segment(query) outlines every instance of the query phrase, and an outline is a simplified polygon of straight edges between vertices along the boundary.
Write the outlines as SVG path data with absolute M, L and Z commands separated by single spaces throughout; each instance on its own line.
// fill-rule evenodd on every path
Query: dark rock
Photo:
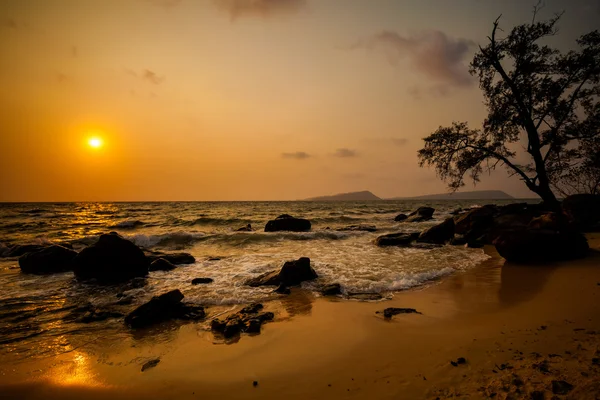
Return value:
M 299 285 L 301 282 L 315 279 L 319 277 L 310 265 L 310 259 L 307 257 L 301 257 L 300 259 L 292 261 L 285 262 L 279 274 L 280 283 L 281 283 L 287 286 L 292 286 Z
M 253 381 L 253 385 L 254 387 L 258 386 L 258 381 Z
M 348 293 L 347 295 L 349 299 L 351 299 L 363 301 L 375 301 L 382 300 L 383 298 L 382 294 L 376 293 Z
M 283 295 L 287 295 L 291 294 L 291 290 L 286 286 L 282 284 L 280 285 L 279 285 L 277 289 L 274 290 L 274 293 L 282 294 Z
M 395 233 L 393 234 L 388 234 L 377 237 L 375 241 L 375 244 L 382 247 L 387 246 L 408 246 L 419 237 L 419 233 Z
M 394 315 L 403 314 L 413 313 L 422 314 L 415 309 L 411 308 L 402 308 L 390 307 L 388 308 L 387 308 L 382 311 L 375 312 L 379 314 L 383 313 L 384 317 L 384 318 L 389 319 L 393 317 Z
M 195 278 L 191 281 L 192 285 L 203 284 L 208 284 L 213 282 L 214 280 L 211 278 Z
M 247 224 L 247 226 L 236 229 L 237 232 L 251 232 L 253 230 L 251 226 L 251 224 Z
M 493 218 L 498 211 L 496 206 L 485 206 L 473 209 L 463 214 L 454 217 L 455 227 L 455 233 L 460 234 L 466 234 L 472 230 L 483 231 L 489 228 L 493 223 Z
M 163 258 L 158 258 L 151 263 L 148 268 L 149 271 L 169 271 L 175 269 L 176 267 L 175 265 Z
M 141 249 L 131 242 L 123 238 L 117 234 L 103 234 L 95 244 L 84 249 L 73 259 L 73 268 L 76 278 L 80 280 L 96 279 L 100 283 L 113 283 L 126 281 L 135 277 L 139 277 L 146 276 L 148 272 L 148 260 Z
M 435 211 L 435 209 L 431 207 L 419 207 L 417 210 L 410 213 L 408 217 L 405 221 L 408 222 L 421 222 L 426 221 L 432 219 L 432 216 Z
M 182 252 L 170 253 L 161 252 L 161 251 L 144 250 L 144 254 L 145 254 L 147 258 L 149 263 L 161 258 L 175 265 L 189 264 L 193 264 L 196 260 L 191 254 Z
M 160 361 L 160 359 L 154 359 L 149 361 L 142 365 L 141 372 L 143 372 L 148 369 L 151 368 L 152 368 L 158 365 Z
M 133 328 L 141 328 L 172 319 L 178 319 L 195 320 L 204 318 L 205 315 L 204 308 L 200 306 L 188 305 L 181 302 L 185 296 L 178 290 L 173 290 L 159 296 L 155 296 L 148 302 L 140 306 L 130 313 L 125 319 L 125 323 Z
M 358 231 L 373 232 L 377 231 L 377 230 L 376 226 L 372 225 L 351 225 L 349 226 L 337 229 L 339 231 Z
M 600 227 L 600 195 L 584 194 L 575 195 L 569 196 L 563 200 L 562 205 L 563 212 L 577 228 L 585 231 L 596 230 Z
M 249 305 L 250 309 L 246 308 L 235 314 L 228 316 L 225 320 L 215 319 L 211 321 L 211 330 L 222 335 L 227 339 L 233 338 L 243 332 L 250 333 L 260 333 L 261 329 L 261 325 L 274 319 L 274 315 L 272 312 L 268 312 L 257 314 L 262 307 L 260 304 Z M 244 313 L 241 311 L 256 311 Z
M 341 289 L 341 285 L 338 283 L 332 283 L 334 284 L 329 284 L 322 287 L 321 290 L 321 294 L 324 296 L 333 296 L 340 295 L 342 294 Z
M 553 212 L 536 217 L 532 218 L 528 225 L 528 228 L 533 229 L 552 230 L 557 231 L 562 230 L 567 228 L 563 216 Z
M 419 242 L 437 244 L 443 244 L 449 241 L 453 238 L 454 234 L 454 221 L 451 217 L 442 222 L 442 223 L 429 228 L 422 232 L 419 236 L 417 240 Z
M 259 313 L 256 317 L 252 318 L 258 320 L 262 323 L 266 322 L 271 321 L 274 319 L 274 313 L 270 312 Z
M 461 245 L 465 245 L 467 244 L 467 240 L 466 236 L 462 235 L 456 235 L 450 240 L 449 244 L 452 245 L 458 246 Z
M 84 323 L 89 323 L 103 321 L 109 319 L 120 318 L 124 316 L 122 313 L 116 312 L 106 311 L 92 310 L 87 312 L 75 321 L 77 322 Z
M 242 330 L 246 328 L 245 324 L 241 318 L 230 318 L 226 323 L 223 332 L 223 336 L 226 338 L 231 338 L 239 334 Z
M 260 286 L 275 285 L 292 286 L 299 285 L 301 282 L 309 280 L 316 279 L 318 276 L 314 270 L 310 267 L 310 259 L 306 257 L 303 257 L 297 260 L 285 262 L 283 266 L 279 272 L 271 271 L 263 274 L 258 277 L 250 279 L 246 283 L 247 285 L 255 287 Z
M 569 393 L 574 387 L 574 386 L 565 381 L 560 381 L 554 380 L 551 382 L 552 386 L 552 390 L 553 394 L 561 395 L 565 395 Z
M 39 274 L 46 274 L 70 271 L 73 269 L 73 260 L 78 254 L 74 251 L 58 245 L 53 245 L 38 250 L 26 253 L 19 258 L 19 266 L 24 273 Z
M 583 257 L 587 254 L 589 247 L 586 238 L 581 234 L 573 232 L 559 232 L 543 230 L 522 230 L 518 231 L 511 231 L 503 233 L 493 242 L 499 254 L 508 261 L 518 263 L 533 263 L 574 259 Z
M 262 324 L 260 320 L 256 319 L 253 319 L 249 320 L 246 327 L 244 331 L 249 334 L 253 333 L 257 334 L 261 332 L 261 328 Z
M 286 231 L 302 232 L 306 231 L 310 231 L 311 227 L 311 222 L 305 219 L 296 218 L 286 214 L 285 214 L 278 217 L 274 220 L 268 221 L 265 227 L 265 232 Z
M 456 362 L 458 362 L 456 363 L 460 365 L 462 364 L 466 364 L 466 359 L 463 357 L 459 357 Z
M 398 214 L 394 219 L 394 221 L 398 222 L 406 220 L 409 217 L 405 214 L 401 213 L 402 214 Z
M 532 393 L 531 391 L 530 399 L 533 400 L 543 400 L 545 399 L 545 395 L 543 391 L 533 391 Z
M 258 303 L 253 303 L 243 308 L 239 313 L 242 314 L 255 314 L 257 313 L 265 307 L 262 304 Z

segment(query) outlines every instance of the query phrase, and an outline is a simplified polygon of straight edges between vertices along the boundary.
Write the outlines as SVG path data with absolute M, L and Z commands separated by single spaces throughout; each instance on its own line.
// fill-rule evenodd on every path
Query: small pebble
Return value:
M 258 381 L 253 381 L 253 385 L 254 387 L 258 386 Z

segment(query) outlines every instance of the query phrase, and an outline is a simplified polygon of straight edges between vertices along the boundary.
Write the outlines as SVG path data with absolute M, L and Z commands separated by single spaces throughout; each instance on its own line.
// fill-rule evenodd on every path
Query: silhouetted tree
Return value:
M 494 170 L 498 165 L 505 165 L 510 173 L 519 177 L 529 189 L 538 195 L 551 207 L 558 207 L 558 202 L 553 190 L 563 180 L 576 173 L 587 150 L 593 155 L 599 152 L 600 105 L 598 99 L 600 92 L 600 32 L 594 31 L 577 38 L 578 49 L 563 53 L 547 44 L 547 39 L 557 34 L 558 15 L 548 21 L 535 22 L 535 8 L 532 23 L 516 26 L 503 38 L 498 38 L 500 16 L 495 22 L 486 46 L 479 49 L 470 65 L 470 74 L 478 77 L 488 113 L 481 129 L 469 129 L 467 122 L 454 122 L 450 127 L 441 127 L 424 139 L 425 145 L 419 152 L 420 165 L 433 165 L 440 177 L 448 183 L 450 189 L 455 190 L 464 185 L 465 174 L 477 183 L 482 172 Z M 518 142 L 526 149 L 525 162 L 516 161 Z M 586 147 L 586 142 L 594 148 Z

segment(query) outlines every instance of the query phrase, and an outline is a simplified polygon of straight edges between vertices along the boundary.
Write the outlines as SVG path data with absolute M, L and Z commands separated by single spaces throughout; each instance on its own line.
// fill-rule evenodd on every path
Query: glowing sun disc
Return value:
M 93 148 L 98 148 L 102 147 L 103 143 L 102 139 L 95 137 L 94 138 L 90 138 L 88 141 L 88 145 Z

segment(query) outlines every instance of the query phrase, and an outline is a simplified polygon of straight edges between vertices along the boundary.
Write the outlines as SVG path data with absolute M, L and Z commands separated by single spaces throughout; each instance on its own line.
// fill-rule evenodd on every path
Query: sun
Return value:
M 97 137 L 93 137 L 88 140 L 88 145 L 93 148 L 101 148 L 103 145 L 103 141 L 101 138 Z

